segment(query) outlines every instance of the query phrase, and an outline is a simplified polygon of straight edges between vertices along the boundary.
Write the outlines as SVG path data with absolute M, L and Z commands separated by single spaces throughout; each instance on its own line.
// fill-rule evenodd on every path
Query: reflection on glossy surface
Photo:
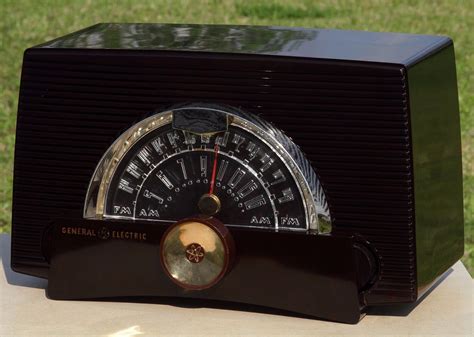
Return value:
M 413 152 L 414 190 L 416 211 L 415 215 L 417 272 L 418 296 L 428 289 L 428 285 L 453 264 L 463 255 L 464 247 L 462 238 L 464 233 L 461 147 L 459 114 L 454 57 L 454 48 L 451 46 L 424 62 L 412 68 L 409 75 L 411 121 Z
M 96 25 L 53 41 L 37 46 L 44 48 L 124 49 L 180 51 L 195 51 L 221 53 L 259 54 L 346 60 L 409 64 L 421 49 L 426 53 L 450 43 L 450 38 L 441 36 L 353 31 L 313 29 L 290 27 L 242 26 L 219 25 L 165 24 L 127 24 L 105 23 Z
M 49 47 L 71 48 L 119 48 L 144 49 L 197 50 L 201 51 L 222 49 L 231 52 L 239 51 L 256 53 L 281 51 L 290 51 L 296 49 L 306 40 L 312 40 L 318 35 L 316 30 L 302 30 L 252 26 L 197 25 L 137 24 L 103 24 L 87 30 L 79 34 L 75 34 L 66 39 L 50 44 Z

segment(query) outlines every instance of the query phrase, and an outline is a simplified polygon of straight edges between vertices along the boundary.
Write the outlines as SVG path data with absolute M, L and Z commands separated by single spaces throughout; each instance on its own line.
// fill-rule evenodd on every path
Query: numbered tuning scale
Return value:
M 185 104 L 154 114 L 138 122 L 118 137 L 102 157 L 92 177 L 85 201 L 83 223 L 56 231 L 49 281 L 49 296 L 53 298 L 71 298 L 70 283 L 78 284 L 76 297 L 149 295 L 213 299 L 267 306 L 335 320 L 357 322 L 361 316 L 360 292 L 372 284 L 376 276 L 377 262 L 369 248 L 352 238 L 331 235 L 331 213 L 321 182 L 300 148 L 280 130 L 260 117 L 233 107 L 204 104 Z M 94 291 L 80 286 L 80 279 L 64 277 L 64 270 L 74 266 L 73 274 L 82 269 L 90 284 L 91 266 L 83 262 L 85 254 L 101 273 L 94 277 Z M 100 250 L 95 240 L 84 250 L 84 239 L 75 233 L 82 231 L 100 237 Z M 292 288 L 290 301 L 280 295 Z M 328 314 L 326 306 L 333 307 L 339 303 L 344 309 L 336 308 Z M 313 305 L 316 299 L 326 305 Z M 74 249 L 80 240 L 80 250 Z

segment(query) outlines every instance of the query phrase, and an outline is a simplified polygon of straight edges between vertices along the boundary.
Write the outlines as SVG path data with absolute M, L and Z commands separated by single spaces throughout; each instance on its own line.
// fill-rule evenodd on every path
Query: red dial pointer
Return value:
M 216 173 L 217 165 L 217 160 L 218 156 L 219 146 L 216 144 L 214 148 L 214 157 L 213 166 L 210 184 L 210 189 L 209 194 L 213 194 L 215 182 Z

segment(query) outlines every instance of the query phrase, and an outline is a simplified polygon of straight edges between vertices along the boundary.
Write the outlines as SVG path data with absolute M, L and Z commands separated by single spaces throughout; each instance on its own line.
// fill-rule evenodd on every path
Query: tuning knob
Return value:
M 216 218 L 208 217 L 197 217 L 182 220 L 170 226 L 163 236 L 160 245 L 160 253 L 162 265 L 166 274 L 170 277 L 170 279 L 184 289 L 193 290 L 201 290 L 211 287 L 220 281 L 230 269 L 234 256 L 235 246 L 231 235 L 227 228 Z

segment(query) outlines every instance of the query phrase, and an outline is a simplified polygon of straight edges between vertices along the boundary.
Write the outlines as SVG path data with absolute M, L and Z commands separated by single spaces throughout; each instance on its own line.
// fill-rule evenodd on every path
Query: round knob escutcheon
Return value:
M 170 278 L 170 279 L 181 287 L 188 290 L 201 290 L 211 287 L 220 281 L 229 270 L 234 256 L 234 243 L 230 233 L 226 227 L 217 219 L 210 217 L 197 217 L 181 220 L 170 226 L 163 236 L 160 245 L 160 250 L 161 262 L 165 272 Z

